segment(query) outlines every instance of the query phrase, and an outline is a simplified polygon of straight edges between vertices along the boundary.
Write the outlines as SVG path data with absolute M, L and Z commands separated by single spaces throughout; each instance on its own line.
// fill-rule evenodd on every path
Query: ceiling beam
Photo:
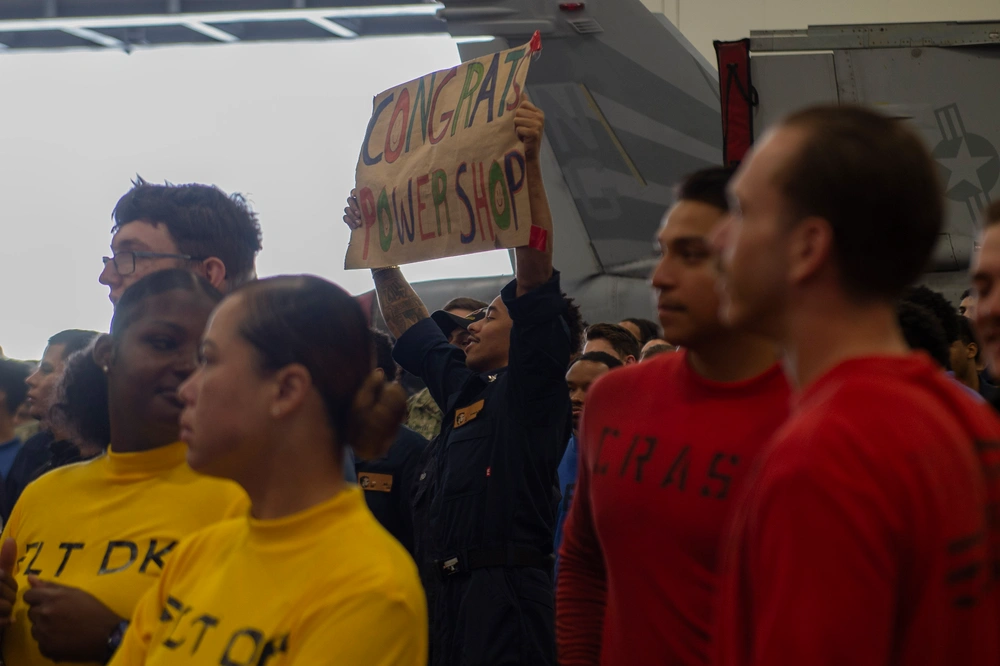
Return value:
M 25 32 L 55 30 L 84 30 L 185 25 L 191 23 L 211 24 L 216 23 L 328 19 L 332 22 L 338 19 L 420 16 L 433 16 L 444 6 L 438 3 L 415 3 L 401 5 L 250 11 L 140 15 L 93 17 L 76 17 L 0 20 L 0 32 Z M 96 34 L 85 38 L 97 42 Z M 101 34 L 100 39 L 114 39 Z

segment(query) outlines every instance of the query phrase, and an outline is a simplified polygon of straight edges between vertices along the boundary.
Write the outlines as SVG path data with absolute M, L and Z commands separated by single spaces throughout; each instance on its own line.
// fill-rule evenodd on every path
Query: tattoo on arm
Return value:
M 406 280 L 398 268 L 381 270 L 373 273 L 380 309 L 388 327 L 394 337 L 398 338 L 410 327 L 429 316 L 427 308 Z

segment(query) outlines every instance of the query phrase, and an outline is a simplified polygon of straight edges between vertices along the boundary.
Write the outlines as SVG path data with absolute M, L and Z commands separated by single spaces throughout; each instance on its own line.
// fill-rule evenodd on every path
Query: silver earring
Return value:
M 109 371 L 109 367 L 106 365 L 105 364 L 102 368 L 103 371 L 106 375 Z

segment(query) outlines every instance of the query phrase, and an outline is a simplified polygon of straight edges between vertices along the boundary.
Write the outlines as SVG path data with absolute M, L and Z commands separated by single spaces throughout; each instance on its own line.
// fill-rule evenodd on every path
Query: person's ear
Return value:
M 976 358 L 979 352 L 977 343 L 973 342 L 966 345 L 966 350 L 967 358 L 971 360 Z
M 380 368 L 381 367 L 376 367 L 373 371 L 383 382 L 386 381 L 386 377 L 384 369 Z
M 308 397 L 312 384 L 310 373 L 302 364 L 294 363 L 286 366 L 277 371 L 273 379 L 274 383 L 274 392 L 271 400 L 270 411 L 270 416 L 278 419 L 298 410 Z
M 818 217 L 810 217 L 796 223 L 795 228 L 791 231 L 790 256 L 790 274 L 793 281 L 799 283 L 808 280 L 824 269 L 828 264 L 833 251 L 833 235 L 830 223 L 825 219 Z
M 204 273 L 204 277 L 217 289 L 221 290 L 227 276 L 227 272 L 226 267 L 223 261 L 217 257 L 209 257 L 201 262 Z
M 107 334 L 103 334 L 98 337 L 93 346 L 92 353 L 92 357 L 97 366 L 102 369 L 105 375 L 109 374 L 114 362 L 114 346 L 112 337 Z

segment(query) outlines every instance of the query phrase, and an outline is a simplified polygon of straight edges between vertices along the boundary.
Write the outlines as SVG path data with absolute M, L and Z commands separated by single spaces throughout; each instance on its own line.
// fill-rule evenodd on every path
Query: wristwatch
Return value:
M 124 635 L 129 626 L 129 621 L 123 619 L 109 634 L 106 644 L 106 649 L 104 663 L 106 664 L 110 661 L 121 644 Z

